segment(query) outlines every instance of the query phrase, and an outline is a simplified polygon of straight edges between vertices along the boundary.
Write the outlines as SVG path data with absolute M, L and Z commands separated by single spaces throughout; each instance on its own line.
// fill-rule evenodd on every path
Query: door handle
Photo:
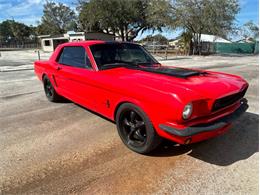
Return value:
M 62 67 L 58 66 L 57 65 L 56 70 L 61 70 L 61 68 Z

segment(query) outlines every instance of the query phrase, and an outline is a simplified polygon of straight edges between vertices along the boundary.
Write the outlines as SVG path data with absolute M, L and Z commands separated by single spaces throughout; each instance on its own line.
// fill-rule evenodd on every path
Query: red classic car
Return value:
M 241 77 L 229 74 L 209 71 L 163 66 L 146 51 L 142 46 L 132 43 L 96 41 L 80 42 L 66 43 L 58 46 L 48 61 L 36 61 L 34 65 L 35 72 L 39 79 L 43 82 L 44 90 L 49 101 L 55 102 L 64 97 L 108 118 L 116 123 L 119 135 L 125 145 L 132 150 L 139 153 L 147 153 L 156 148 L 164 137 L 180 144 L 188 144 L 214 137 L 225 132 L 230 126 L 233 121 L 248 109 L 247 99 L 243 98 L 248 87 L 247 82 Z

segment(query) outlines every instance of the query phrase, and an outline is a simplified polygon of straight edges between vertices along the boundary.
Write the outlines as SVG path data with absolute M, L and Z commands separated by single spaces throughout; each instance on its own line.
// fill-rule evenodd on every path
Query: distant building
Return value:
M 179 44 L 177 43 L 182 39 L 179 37 L 175 38 L 177 39 L 173 39 L 168 42 L 169 46 L 175 47 Z
M 111 41 L 115 40 L 115 36 L 110 34 L 107 34 L 99 32 L 90 32 L 84 33 L 86 32 L 79 32 L 69 31 L 65 34 L 55 35 L 54 36 L 48 35 L 41 35 L 37 37 L 40 39 L 41 46 L 43 51 L 51 52 L 55 50 L 56 47 L 60 44 L 68 42 L 82 41 L 89 40 L 100 40 Z
M 232 42 L 219 36 L 215 35 L 201 34 L 201 42 L 216 43 L 232 43 Z
M 205 43 L 232 43 L 232 42 L 221 37 L 216 35 L 201 34 L 201 40 L 202 44 Z M 177 38 L 170 41 L 169 40 L 169 45 L 171 46 L 178 47 L 178 44 L 181 39 L 181 36 L 177 37 Z
M 47 35 L 42 35 L 37 37 L 41 40 L 40 41 L 41 47 L 43 51 L 50 52 L 54 51 L 55 48 L 60 44 L 64 43 L 69 42 L 69 39 L 63 35 L 53 35 L 55 36 Z
M 230 45 L 232 44 L 232 42 L 228 40 L 216 35 L 212 35 L 202 34 L 201 37 L 201 52 L 202 54 L 206 54 L 215 53 L 216 47 L 215 49 L 215 45 L 219 44 Z
M 251 37 L 246 37 L 248 38 L 244 38 L 235 42 L 239 43 L 253 43 L 257 41 L 258 41 L 258 40 Z
M 200 45 L 201 49 L 201 53 L 203 54 L 207 54 L 214 53 L 214 45 L 218 43 L 220 43 L 231 44 L 232 42 L 219 36 L 215 35 L 201 34 L 201 43 Z M 177 49 L 182 49 L 184 48 L 184 44 L 182 41 L 182 37 L 180 36 L 176 38 L 169 41 L 169 46 L 170 46 Z M 192 47 L 194 40 L 193 38 L 192 41 L 191 47 Z M 192 50 L 191 48 L 190 53 Z

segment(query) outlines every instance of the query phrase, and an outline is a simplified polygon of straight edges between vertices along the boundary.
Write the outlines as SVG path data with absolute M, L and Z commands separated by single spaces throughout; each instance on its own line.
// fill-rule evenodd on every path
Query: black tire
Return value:
M 58 102 L 62 100 L 62 97 L 59 95 L 58 95 L 49 79 L 47 76 L 44 76 L 43 79 L 43 83 L 45 94 L 47 98 L 50 102 Z
M 116 123 L 118 132 L 120 137 L 123 142 L 127 147 L 135 152 L 142 154 L 146 154 L 150 152 L 156 148 L 161 142 L 162 138 L 157 134 L 150 120 L 146 114 L 138 107 L 130 103 L 125 103 L 120 106 L 116 114 Z

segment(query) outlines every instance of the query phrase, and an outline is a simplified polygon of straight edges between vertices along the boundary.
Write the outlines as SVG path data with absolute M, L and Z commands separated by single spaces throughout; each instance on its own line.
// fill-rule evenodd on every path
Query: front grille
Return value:
M 247 86 L 246 88 L 239 92 L 222 98 L 216 100 L 213 105 L 212 110 L 213 112 L 225 107 L 226 107 L 233 104 L 234 103 L 242 98 L 245 94 L 247 90 Z

